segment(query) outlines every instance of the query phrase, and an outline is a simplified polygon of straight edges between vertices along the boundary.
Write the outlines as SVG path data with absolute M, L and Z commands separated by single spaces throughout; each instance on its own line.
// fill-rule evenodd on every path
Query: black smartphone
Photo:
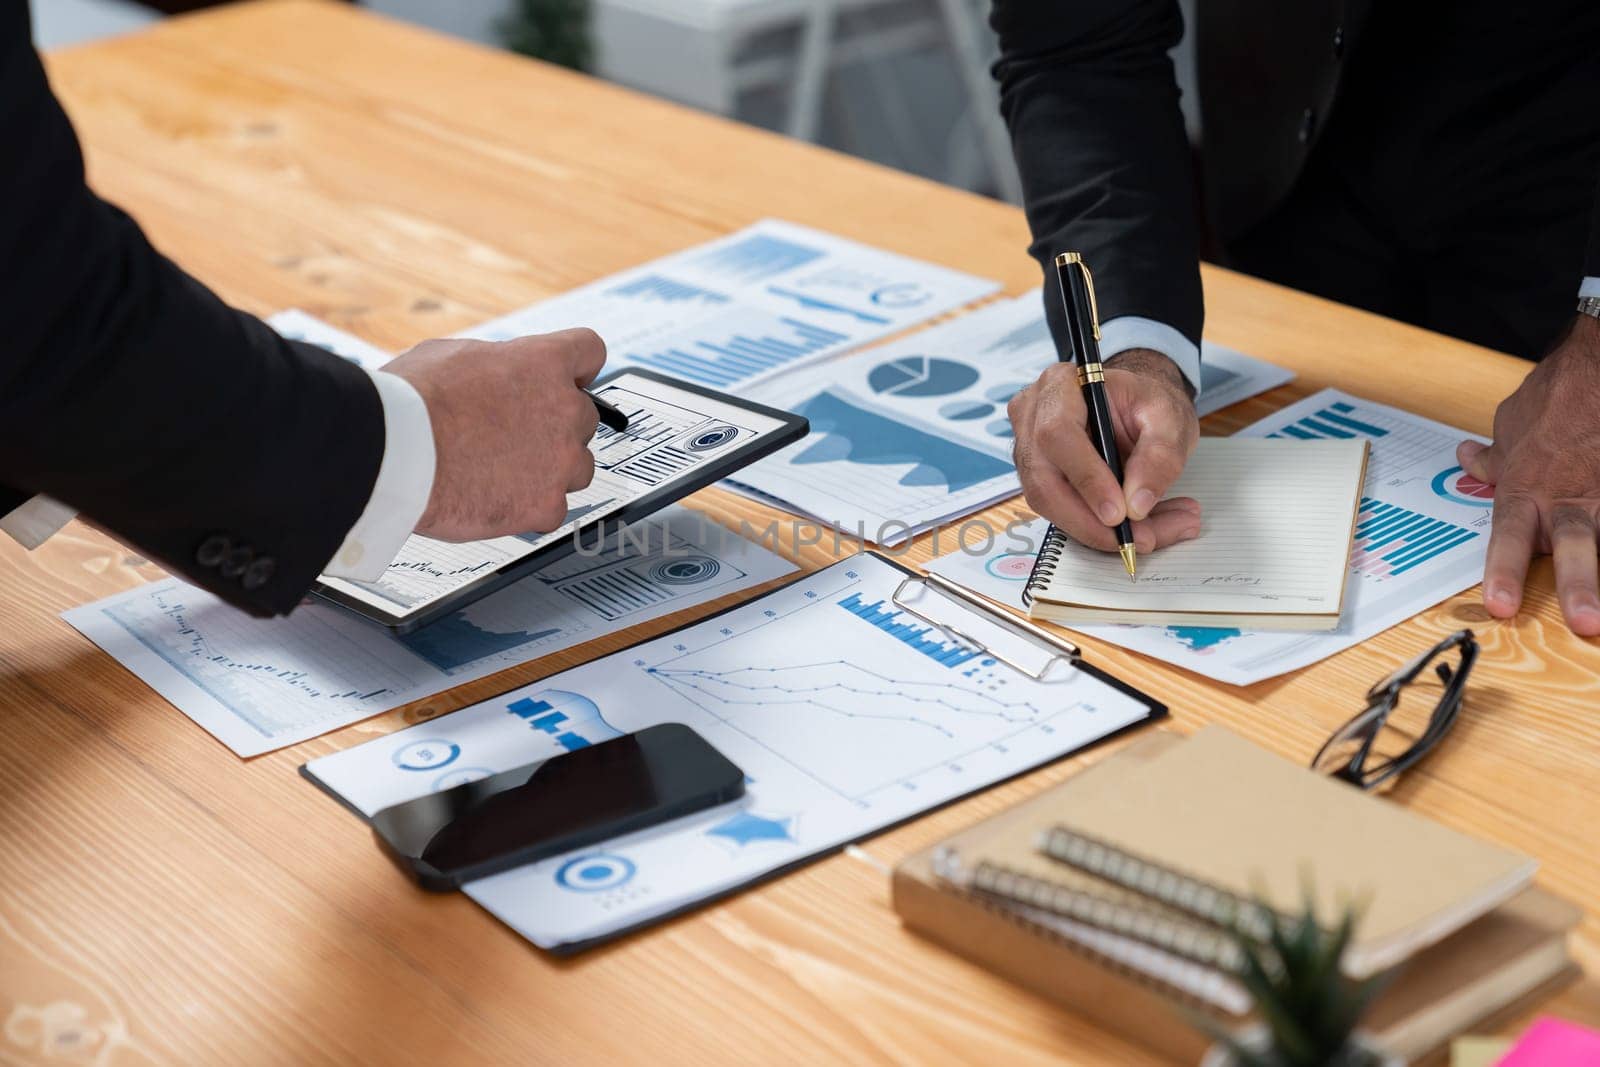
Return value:
M 436 891 L 457 889 L 465 882 L 616 837 L 738 799 L 745 791 L 745 774 L 689 726 L 669 722 L 382 809 L 370 821 L 382 849 L 424 888 Z

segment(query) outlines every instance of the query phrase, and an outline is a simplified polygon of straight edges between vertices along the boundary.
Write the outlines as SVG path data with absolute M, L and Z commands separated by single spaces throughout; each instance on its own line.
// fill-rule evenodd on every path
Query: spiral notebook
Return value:
M 1140 557 L 1137 581 L 1130 581 L 1118 556 L 1082 546 L 1051 526 L 1022 595 L 1031 617 L 1061 623 L 1118 623 L 1233 627 L 1256 630 L 1332 630 L 1339 622 L 1368 453 L 1366 439 L 1308 440 L 1264 438 L 1202 438 L 1171 495 L 1195 497 L 1203 508 L 1200 537 Z
M 894 908 L 907 927 L 984 966 L 1172 1058 L 1194 1063 L 1212 1038 L 1196 1026 L 1200 1017 L 1227 1027 L 1246 1023 L 1251 1003 L 1213 926 L 1149 896 L 1143 887 L 1162 893 L 1154 863 L 1127 867 L 1123 880 L 1141 887 L 1137 891 L 1071 866 L 1040 850 L 1049 831 L 1107 803 L 1118 806 L 1152 777 L 1177 776 L 1179 789 L 1192 796 L 1196 781 L 1173 762 L 1207 766 L 1238 754 L 1228 742 L 1247 743 L 1225 734 L 1222 751 L 1178 756 L 1201 738 L 1156 731 L 1021 804 L 1008 808 L 897 864 L 892 884 Z M 1526 861 L 1459 835 L 1451 848 L 1499 853 L 1509 879 L 1476 877 L 1433 847 L 1433 830 L 1453 834 L 1429 823 L 1419 840 L 1392 826 L 1372 840 L 1382 856 L 1418 845 L 1417 865 L 1443 860 L 1430 879 L 1457 902 L 1448 921 L 1392 954 L 1406 961 L 1376 1000 L 1364 1026 L 1398 1055 L 1420 1058 L 1463 1031 L 1485 1027 L 1574 975 L 1565 938 L 1583 914 L 1570 903 L 1525 885 Z M 1157 816 L 1135 820 L 1180 836 L 1214 814 L 1172 804 L 1170 794 L 1157 803 Z M 1414 865 L 1408 860 L 1373 896 L 1409 909 Z M 1408 823 L 1424 823 L 1395 806 L 1336 782 L 1322 782 L 1357 802 Z M 1231 856 L 1234 845 L 1218 848 L 1218 838 L 1240 839 L 1261 829 L 1245 824 L 1207 833 L 1212 850 Z M 1299 797 L 1275 806 L 1283 826 L 1299 825 Z M 1247 792 L 1267 785 L 1246 765 Z M 1181 882 L 1167 883 L 1171 900 L 1184 902 Z M 1346 880 L 1317 878 L 1339 895 Z M 1295 857 L 1308 846 L 1290 845 L 1281 851 Z M 1368 909 L 1387 925 L 1388 910 Z M 1165 868 L 1176 851 L 1161 848 Z M 1310 774 L 1287 763 L 1289 774 Z
M 1330 924 L 1347 901 L 1362 906 L 1361 919 L 1343 964 L 1351 977 L 1367 977 L 1397 963 L 1506 901 L 1530 884 L 1536 865 L 1530 858 L 1471 837 L 1284 760 L 1215 725 L 1126 773 L 1113 789 L 1084 789 L 1051 825 L 1040 827 L 1034 848 L 1075 877 L 1094 876 L 1114 894 L 1132 893 L 1210 925 L 1236 925 L 1265 940 L 1267 918 L 1253 901 L 1261 898 L 1282 913 L 1295 914 L 1308 884 L 1315 897 L 1319 921 Z

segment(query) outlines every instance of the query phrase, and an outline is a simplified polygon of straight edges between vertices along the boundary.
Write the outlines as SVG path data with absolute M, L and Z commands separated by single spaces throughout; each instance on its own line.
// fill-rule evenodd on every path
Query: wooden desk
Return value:
M 108 1063 L 423 1062 L 445 1059 L 529 1062 L 1150 1062 L 1146 1055 L 902 932 L 890 908 L 882 864 L 1066 775 L 1077 761 L 1045 769 L 719 905 L 568 963 L 545 958 L 465 899 L 416 893 L 381 858 L 361 826 L 295 775 L 298 763 L 534 678 L 602 650 L 556 656 L 282 752 L 241 762 L 58 619 L 58 611 L 157 577 L 155 567 L 77 523 L 32 555 L 0 540 L 0 1061 L 35 1061 L 40 1010 L 57 1022 L 57 1053 L 118 1045 Z M 260 313 L 298 305 L 391 349 L 440 334 L 771 215 L 1002 279 L 1013 294 L 1038 283 L 1018 210 L 529 63 L 449 41 L 341 6 L 288 3 L 223 9 L 50 58 L 50 72 L 86 143 L 94 183 L 141 219 L 157 243 L 231 300 Z M 1218 720 L 1297 760 L 1307 757 L 1373 679 L 1444 632 L 1472 624 L 1485 642 L 1472 698 L 1448 746 L 1405 778 L 1397 797 L 1421 813 L 1538 855 L 1543 885 L 1590 908 L 1575 949 L 1591 974 L 1600 972 L 1600 653 L 1562 628 L 1546 563 L 1537 565 L 1527 611 L 1513 626 L 1488 622 L 1473 592 L 1296 676 L 1240 690 L 1217 686 L 1113 648 L 1091 653 L 1170 704 L 1180 730 Z M 1300 372 L 1295 386 L 1222 414 L 1210 426 L 1227 430 L 1330 383 L 1483 433 L 1525 364 L 1223 272 L 1206 274 L 1213 336 Z M 1600 1023 L 1600 985 L 1590 978 L 1549 1004 L 1552 1011 Z M 768 519 L 763 509 L 713 490 L 698 499 L 714 513 Z

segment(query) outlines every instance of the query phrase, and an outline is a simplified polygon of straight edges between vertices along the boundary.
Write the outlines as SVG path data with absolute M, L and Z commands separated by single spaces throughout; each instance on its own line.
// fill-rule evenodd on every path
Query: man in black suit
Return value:
M 1203 253 L 1224 265 L 1542 362 L 1497 412 L 1493 446 L 1462 443 L 1457 458 L 1470 473 L 1497 486 L 1485 579 L 1485 606 L 1499 618 L 1517 613 L 1531 555 L 1553 552 L 1560 600 L 1569 626 L 1582 635 L 1600 634 L 1596 542 L 1600 521 L 1600 5 L 1593 0 L 1295 0 L 1196 0 L 1195 38 L 1202 125 L 1198 170 L 1185 133 L 1169 51 L 1183 36 L 1177 0 L 995 0 L 991 19 L 1002 44 L 996 71 L 1023 183 L 1035 254 L 1047 268 L 1059 250 L 1081 250 L 1093 267 L 1126 477 L 1120 488 L 1089 445 L 1081 399 L 1069 368 L 1052 368 L 1012 403 L 1017 463 L 1030 504 L 1084 542 L 1111 550 L 1110 525 L 1131 516 L 1141 552 L 1199 534 L 1199 504 L 1183 498 L 1158 502 L 1180 473 L 1199 435 L 1191 397 L 1198 385 L 1203 306 L 1198 262 Z M 1047 285 L 1046 309 L 1061 344 L 1060 310 Z
M 0 529 L 32 547 L 80 511 L 118 538 L 232 603 L 262 616 L 289 612 L 321 572 L 375 581 L 413 530 L 453 541 L 555 528 L 565 515 L 566 493 L 590 482 L 596 410 L 582 390 L 604 363 L 604 345 L 592 331 L 578 330 L 500 343 L 427 341 L 372 375 L 317 347 L 285 340 L 253 317 L 229 307 L 153 249 L 133 221 L 87 188 L 79 146 L 30 43 L 28 6 L 21 0 L 0 2 L 0 261 L 7 265 L 0 307 Z

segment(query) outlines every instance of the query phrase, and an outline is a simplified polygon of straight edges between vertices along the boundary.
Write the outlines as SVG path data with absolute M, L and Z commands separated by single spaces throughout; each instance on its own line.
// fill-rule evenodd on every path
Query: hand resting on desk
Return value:
M 589 485 L 594 473 L 593 455 L 586 446 L 596 429 L 598 412 L 583 388 L 595 378 L 605 361 L 605 344 L 593 330 L 579 328 L 498 343 L 459 339 L 425 341 L 388 363 L 383 369 L 410 382 L 427 406 L 435 442 L 436 464 L 432 490 L 416 531 L 441 540 L 458 541 L 555 529 L 566 516 L 566 494 Z
M 1010 401 L 1009 410 L 1014 436 L 1014 459 L 1029 506 L 1080 542 L 1109 552 L 1117 549 L 1113 529 L 1125 516 L 1132 519 L 1136 547 L 1141 554 L 1199 536 L 1201 504 L 1189 497 L 1161 500 L 1182 472 L 1199 438 L 1198 418 L 1183 374 L 1166 355 L 1136 348 L 1106 359 L 1106 387 L 1126 476 L 1121 487 L 1098 455 L 1087 431 L 1087 411 L 1073 365 L 1054 364 Z
M 1484 603 L 1491 616 L 1514 617 L 1521 603 L 1528 566 L 1534 553 L 1553 554 L 1558 597 L 1568 626 L 1580 636 L 1600 636 L 1600 585 L 1597 581 L 1597 535 L 1600 531 L 1600 320 L 1580 314 L 1560 342 L 1497 409 L 1490 447 L 1469 440 L 1458 447 L 1457 459 L 1469 474 L 1496 487 L 1492 531 L 1485 568 Z

